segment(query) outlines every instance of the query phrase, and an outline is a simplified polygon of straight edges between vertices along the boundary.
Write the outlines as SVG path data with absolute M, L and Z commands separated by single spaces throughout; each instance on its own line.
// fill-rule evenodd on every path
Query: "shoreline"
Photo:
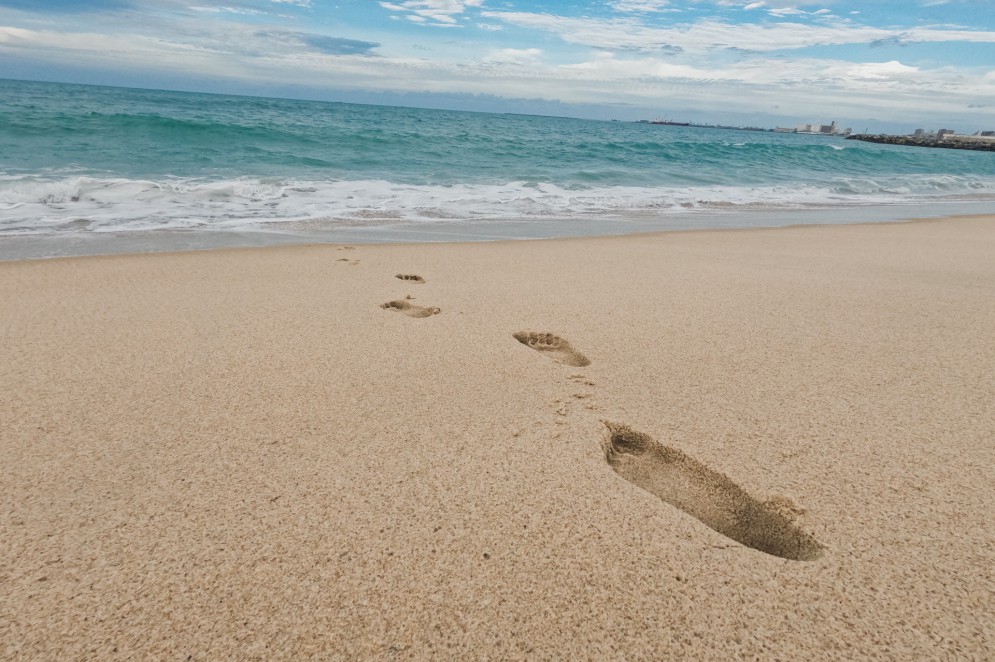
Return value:
M 995 215 L 939 219 L 497 242 L 286 246 L 0 262 L 0 294 L 5 342 L 0 345 L 0 458 L 0 577 L 0 639 L 9 658 L 501 658 L 795 659 L 992 657 L 995 486 L 995 360 L 989 335 L 995 323 Z
M 228 249 L 334 245 L 339 244 L 374 245 L 491 243 L 543 240 L 601 238 L 694 232 L 750 230 L 802 227 L 899 223 L 995 215 L 991 201 L 913 205 L 914 212 L 904 207 L 891 205 L 836 209 L 780 210 L 773 212 L 745 211 L 689 217 L 670 227 L 660 227 L 661 219 L 639 221 L 630 219 L 591 224 L 577 220 L 554 223 L 547 221 L 522 221 L 499 223 L 461 223 L 452 228 L 448 223 L 433 228 L 432 223 L 412 228 L 393 226 L 381 228 L 341 229 L 320 234 L 222 231 L 147 231 L 127 233 L 95 233 L 68 236 L 34 235 L 0 237 L 0 262 L 71 257 L 211 251 Z M 856 221 L 842 220 L 840 214 L 861 214 L 870 219 Z M 981 206 L 982 210 L 970 210 L 971 206 Z M 743 225 L 743 218 L 752 220 Z M 912 212 L 901 215 L 900 210 Z

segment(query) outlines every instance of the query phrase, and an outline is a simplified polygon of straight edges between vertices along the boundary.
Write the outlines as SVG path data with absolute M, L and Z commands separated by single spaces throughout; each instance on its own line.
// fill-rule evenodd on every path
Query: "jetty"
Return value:
M 931 136 L 908 136 L 881 134 L 854 134 L 847 137 L 847 139 L 883 144 L 937 148 L 984 151 L 995 151 L 995 137 L 985 136 L 946 134 L 939 137 Z

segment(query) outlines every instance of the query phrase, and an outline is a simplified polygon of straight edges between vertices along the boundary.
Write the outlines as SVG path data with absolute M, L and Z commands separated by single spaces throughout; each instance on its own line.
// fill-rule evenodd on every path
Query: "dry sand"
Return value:
M 247 659 L 354 658 L 861 659 L 993 659 L 995 652 L 995 217 L 898 224 L 793 228 L 469 245 L 323 246 L 0 263 L 0 656 L 4 659 Z

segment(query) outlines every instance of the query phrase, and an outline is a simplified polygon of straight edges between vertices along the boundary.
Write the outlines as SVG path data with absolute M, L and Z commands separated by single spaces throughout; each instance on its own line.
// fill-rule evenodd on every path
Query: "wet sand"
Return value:
M 422 659 L 525 658 L 690 659 L 986 659 L 995 655 L 995 217 L 480 244 L 283 247 L 0 263 L 0 659 Z

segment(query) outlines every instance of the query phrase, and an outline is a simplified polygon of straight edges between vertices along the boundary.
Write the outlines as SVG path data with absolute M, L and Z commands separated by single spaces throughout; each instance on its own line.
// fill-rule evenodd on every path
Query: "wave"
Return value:
M 92 111 L 84 116 L 65 116 L 64 121 L 78 132 L 105 132 L 120 136 L 135 134 L 146 136 L 162 135 L 172 141 L 203 141 L 220 142 L 228 140 L 241 140 L 265 142 L 286 142 L 294 143 L 307 142 L 306 138 L 295 132 L 257 124 L 243 124 L 233 121 L 172 117 L 151 113 L 101 113 Z
M 908 175 L 871 178 L 835 177 L 819 183 L 742 186 L 574 186 L 518 181 L 496 184 L 418 185 L 379 180 L 308 180 L 245 178 L 213 181 L 177 178 L 157 180 L 72 176 L 0 175 L 0 235 L 87 232 L 145 231 L 164 229 L 260 230 L 291 230 L 312 224 L 327 227 L 383 226 L 410 223 L 457 221 L 572 219 L 600 216 L 607 219 L 707 212 L 730 212 L 759 209 L 805 209 L 878 204 L 902 204 L 944 200 L 995 199 L 995 178 L 951 175 Z
M 74 96 L 46 108 L 0 102 L 0 170 L 35 173 L 76 163 L 94 177 L 106 173 L 158 181 L 171 177 L 196 178 L 280 177 L 307 180 L 340 179 L 371 180 L 379 178 L 413 184 L 485 184 L 499 180 L 556 182 L 562 186 L 638 186 L 647 187 L 783 185 L 846 173 L 876 180 L 885 172 L 902 176 L 933 171 L 972 177 L 990 174 L 987 163 L 963 154 L 941 154 L 820 137 L 683 128 L 660 131 L 642 125 L 547 118 L 524 118 L 390 108 L 247 99 L 231 100 L 173 95 L 154 103 L 133 91 L 118 97 L 80 104 Z

